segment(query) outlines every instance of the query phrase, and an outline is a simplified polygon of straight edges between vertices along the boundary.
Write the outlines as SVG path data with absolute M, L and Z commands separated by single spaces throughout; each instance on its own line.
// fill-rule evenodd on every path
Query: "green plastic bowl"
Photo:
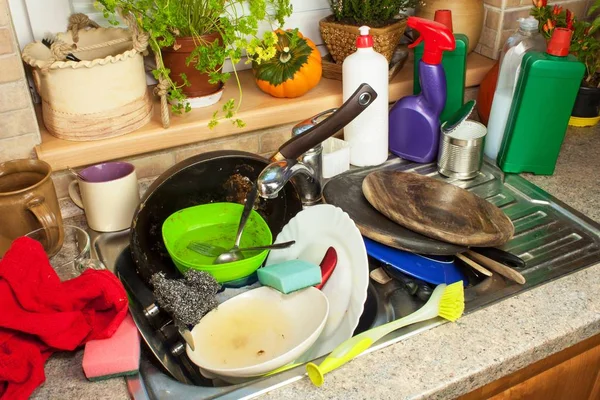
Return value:
M 208 257 L 186 248 L 191 241 L 197 241 L 223 247 L 228 249 L 233 247 L 241 214 L 244 206 L 236 203 L 212 203 L 190 207 L 179 211 L 169 216 L 162 225 L 162 236 L 168 252 L 171 258 L 179 270 L 183 273 L 190 269 L 205 271 L 211 274 L 220 284 L 245 277 L 253 273 L 262 265 L 268 254 L 267 249 L 251 257 L 235 262 L 217 265 L 212 265 L 216 257 Z M 272 244 L 272 234 L 266 222 L 256 211 L 252 211 L 241 238 L 240 248 Z

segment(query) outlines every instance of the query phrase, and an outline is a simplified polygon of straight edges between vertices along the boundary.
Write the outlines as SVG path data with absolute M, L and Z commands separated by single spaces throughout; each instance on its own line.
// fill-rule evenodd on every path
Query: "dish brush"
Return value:
M 366 331 L 347 340 L 341 344 L 319 365 L 308 363 L 306 367 L 310 380 L 317 386 L 321 386 L 324 381 L 324 375 L 353 359 L 369 348 L 372 344 L 384 336 L 402 327 L 434 318 L 438 316 L 454 322 L 464 313 L 464 290 L 462 280 L 449 285 L 441 284 L 436 287 L 427 303 L 417 311 L 405 317 Z

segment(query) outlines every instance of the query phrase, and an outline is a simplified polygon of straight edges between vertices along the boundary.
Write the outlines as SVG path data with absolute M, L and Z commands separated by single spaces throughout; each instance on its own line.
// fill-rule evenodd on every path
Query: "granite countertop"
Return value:
M 597 295 L 597 289 L 600 285 L 600 263 L 465 316 L 455 323 L 448 323 L 361 357 L 340 369 L 327 375 L 325 385 L 316 389 L 306 378 L 263 395 L 263 399 L 327 399 L 331 398 L 358 399 L 450 399 L 465 393 L 524 367 L 585 339 L 600 333 L 600 299 Z M 592 129 L 569 129 L 554 176 L 534 176 L 526 174 L 526 178 L 595 221 L 600 222 L 600 186 L 597 178 L 600 167 L 600 124 Z M 125 399 L 129 397 L 124 379 L 120 378 L 91 383 L 86 380 L 81 369 L 82 351 L 72 353 L 59 353 L 52 356 L 45 367 L 47 381 L 33 393 L 33 399 L 79 398 L 110 399 Z M 82 223 L 82 217 L 76 217 L 76 222 Z

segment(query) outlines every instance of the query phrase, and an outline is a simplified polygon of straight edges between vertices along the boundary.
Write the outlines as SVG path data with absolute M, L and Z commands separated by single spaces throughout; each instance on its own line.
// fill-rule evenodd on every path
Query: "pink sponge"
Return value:
M 130 314 L 128 314 L 112 337 L 100 340 L 92 340 L 86 343 L 82 363 L 84 372 L 87 378 L 92 381 L 106 379 L 117 376 L 132 375 L 136 374 L 139 368 L 140 352 L 140 341 L 137 328 Z

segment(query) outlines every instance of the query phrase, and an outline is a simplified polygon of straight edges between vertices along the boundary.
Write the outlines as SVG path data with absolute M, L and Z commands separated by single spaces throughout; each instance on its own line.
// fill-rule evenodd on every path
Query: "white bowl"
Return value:
M 318 289 L 311 287 L 286 295 L 269 287 L 261 287 L 241 294 L 223 303 L 203 317 L 199 323 L 192 329 L 195 345 L 194 352 L 188 345 L 186 350 L 189 359 L 203 370 L 222 376 L 241 377 L 259 376 L 292 362 L 312 346 L 322 332 L 328 317 L 329 303 L 326 296 Z

